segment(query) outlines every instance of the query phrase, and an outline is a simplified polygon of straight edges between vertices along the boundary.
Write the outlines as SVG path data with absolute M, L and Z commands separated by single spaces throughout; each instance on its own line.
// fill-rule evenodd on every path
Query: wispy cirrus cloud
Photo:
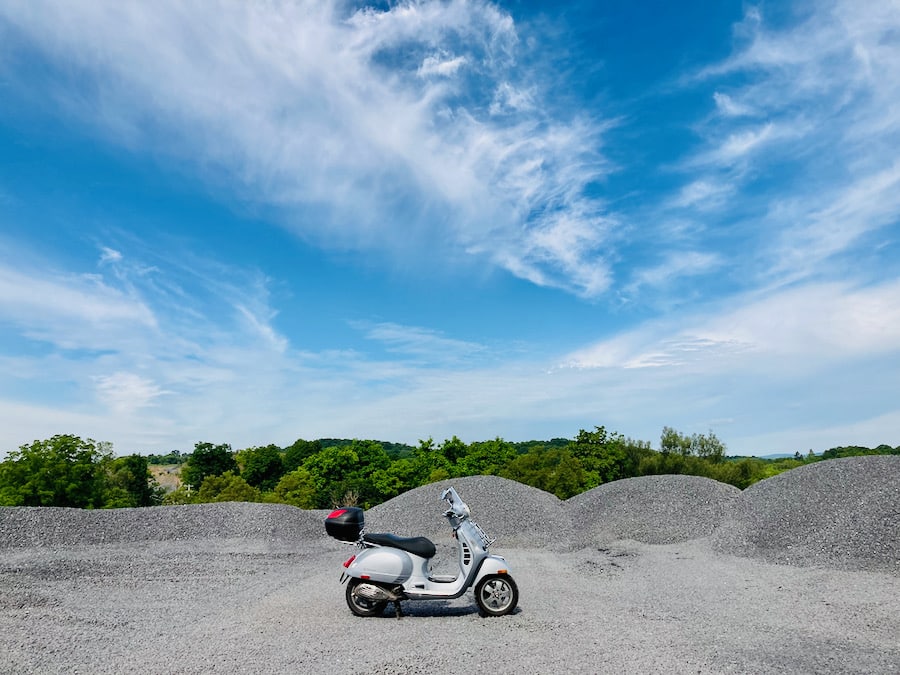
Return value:
M 863 238 L 899 221 L 900 209 L 896 156 L 894 149 L 900 141 L 900 118 L 895 113 L 900 102 L 900 8 L 894 3 L 866 4 L 833 0 L 819 4 L 786 26 L 774 27 L 767 23 L 764 11 L 752 7 L 736 31 L 738 44 L 732 57 L 701 72 L 700 79 L 718 83 L 714 97 L 718 115 L 702 128 L 708 141 L 697 157 L 729 172 L 728 176 L 747 204 L 756 203 L 754 215 L 760 235 L 758 275 L 786 283 L 821 273 L 826 261 L 864 245 Z
M 106 375 L 98 375 L 94 379 L 99 397 L 114 413 L 127 413 L 153 404 L 154 400 L 167 393 L 150 379 L 133 373 L 119 371 Z
M 365 332 L 366 338 L 384 344 L 386 351 L 411 357 L 425 364 L 443 364 L 469 362 L 478 357 L 486 351 L 486 347 L 476 343 L 450 338 L 436 331 L 414 326 L 406 326 L 393 323 L 382 323 L 372 324 L 355 321 L 354 325 Z
M 110 284 L 100 276 L 92 273 L 74 274 L 37 274 L 23 271 L 0 260 L 0 319 L 13 324 L 26 336 L 69 349 L 91 348 L 106 349 L 121 337 L 123 327 L 152 331 L 157 328 L 157 319 L 151 308 L 124 289 Z
M 51 62 L 67 64 L 49 83 L 53 101 L 109 140 L 190 160 L 215 183 L 225 182 L 245 198 L 278 207 L 283 225 L 324 246 L 409 251 L 409 246 L 441 243 L 442 259 L 475 256 L 534 282 L 590 297 L 602 293 L 609 284 L 603 250 L 609 225 L 602 205 L 588 187 L 608 170 L 598 152 L 604 121 L 578 119 L 552 100 L 533 70 L 517 66 L 522 49 L 512 17 L 492 3 L 479 0 L 402 2 L 381 10 L 336 0 L 188 3 L 165 0 L 151 4 L 77 1 L 58 5 L 14 0 L 0 9 L 8 33 L 25 42 Z M 9 81 L 29 87 L 28 69 L 6 64 Z
M 0 320 L 32 343 L 45 347 L 16 354 L 15 342 L 6 345 L 5 369 L 9 376 L 4 388 L 24 388 L 29 381 L 58 383 L 51 398 L 69 397 L 78 409 L 91 409 L 91 401 L 122 415 L 132 415 L 147 407 L 153 408 L 162 397 L 179 401 L 199 390 L 234 378 L 237 374 L 265 370 L 265 361 L 284 352 L 288 342 L 274 327 L 265 283 L 246 283 L 252 273 L 207 262 L 197 256 L 177 255 L 168 246 L 165 255 L 181 260 L 181 264 L 164 264 L 158 256 L 153 265 L 130 254 L 128 247 L 102 245 L 94 272 L 54 273 L 49 262 L 34 252 L 19 249 L 14 255 L 18 265 L 0 261 Z
M 660 288 L 671 287 L 674 281 L 686 277 L 703 276 L 721 266 L 722 262 L 721 258 L 717 253 L 698 251 L 679 251 L 670 254 L 656 267 L 646 268 L 636 274 L 633 282 L 626 290 L 633 294 L 637 292 L 644 286 Z

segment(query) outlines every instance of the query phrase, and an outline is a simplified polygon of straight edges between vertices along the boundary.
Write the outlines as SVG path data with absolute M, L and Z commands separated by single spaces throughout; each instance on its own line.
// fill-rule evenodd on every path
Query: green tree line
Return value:
M 0 465 L 0 506 L 47 506 L 92 508 L 144 507 L 162 503 L 164 492 L 150 475 L 148 458 L 137 454 L 121 457 L 114 457 L 110 444 L 83 439 L 72 435 L 58 435 L 47 440 L 35 441 L 12 452 Z
M 336 505 L 356 504 L 369 508 L 413 488 L 447 478 L 486 474 L 504 477 L 553 493 L 563 500 L 609 481 L 646 475 L 683 474 L 703 476 L 744 488 L 760 480 L 813 461 L 863 454 L 900 454 L 900 447 L 880 446 L 873 449 L 855 446 L 834 448 L 818 456 L 811 453 L 775 460 L 726 456 L 726 445 L 713 433 L 688 435 L 664 426 L 658 449 L 598 426 L 591 431 L 581 430 L 575 438 L 513 443 L 500 439 L 465 443 L 455 436 L 438 444 L 429 438 L 414 446 L 370 440 L 322 439 L 311 441 L 300 439 L 284 449 L 273 444 L 234 451 L 229 444 L 196 443 L 193 452 L 162 455 L 113 457 L 110 445 L 65 434 L 21 447 L 0 464 L 0 506 L 69 506 L 85 508 L 105 508 L 227 501 L 283 503 L 305 508 L 329 508 Z M 181 487 L 167 493 L 153 480 L 149 464 L 180 464 Z

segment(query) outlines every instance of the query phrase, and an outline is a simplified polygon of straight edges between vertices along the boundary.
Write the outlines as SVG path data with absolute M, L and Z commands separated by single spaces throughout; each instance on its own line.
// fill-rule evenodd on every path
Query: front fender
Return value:
M 473 582 L 474 587 L 486 576 L 501 574 L 507 574 L 511 575 L 511 569 L 506 559 L 498 555 L 490 555 L 483 561 Z

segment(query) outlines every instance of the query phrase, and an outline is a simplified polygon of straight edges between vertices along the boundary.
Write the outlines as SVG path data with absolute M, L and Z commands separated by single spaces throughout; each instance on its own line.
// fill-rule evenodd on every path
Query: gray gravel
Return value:
M 447 505 L 439 497 L 447 487 L 453 486 L 471 510 L 473 519 L 496 541 L 495 547 L 524 546 L 534 548 L 568 546 L 571 532 L 571 519 L 567 505 L 552 494 L 506 479 L 494 476 L 475 476 L 442 481 L 412 490 L 366 512 L 366 531 L 389 531 L 408 536 L 422 535 L 437 538 L 447 538 L 450 531 L 442 514 Z
M 324 512 L 256 504 L 221 504 L 96 512 L 61 509 L 0 509 L 0 673 L 194 673 L 198 672 L 457 673 L 488 669 L 496 673 L 601 672 L 654 673 L 900 673 L 900 572 L 887 562 L 898 559 L 896 532 L 898 463 L 861 458 L 808 466 L 766 481 L 742 493 L 699 479 L 652 477 L 612 483 L 565 502 L 538 490 L 492 476 L 452 481 L 482 527 L 498 539 L 495 550 L 507 556 L 521 593 L 519 610 L 506 618 L 480 618 L 471 594 L 450 602 L 405 602 L 405 618 L 358 619 L 348 612 L 338 580 L 342 562 L 353 550 L 323 535 Z M 441 523 L 440 483 L 407 493 L 367 513 L 367 529 L 447 537 Z M 786 517 L 791 502 L 805 518 Z M 828 542 L 808 552 L 816 537 Z
M 825 461 L 804 466 L 758 483 L 744 491 L 734 508 L 715 533 L 714 547 L 720 551 L 798 565 L 814 565 L 852 570 L 863 569 L 900 574 L 900 456 L 866 456 Z
M 652 544 L 676 543 L 707 536 L 713 533 L 725 516 L 730 513 L 742 493 L 738 488 L 702 477 L 675 475 L 663 475 L 626 479 L 604 484 L 568 500 L 571 516 L 577 526 L 574 531 L 580 545 L 611 540 L 629 539 Z
M 0 549 L 37 547 L 42 548 L 137 542 L 205 542 L 215 545 L 233 542 L 239 547 L 251 544 L 269 549 L 281 546 L 296 547 L 296 542 L 327 538 L 322 523 L 329 510 L 302 510 L 286 505 L 264 505 L 249 503 L 218 503 L 183 506 L 169 506 L 107 510 L 87 510 L 68 508 L 0 508 Z

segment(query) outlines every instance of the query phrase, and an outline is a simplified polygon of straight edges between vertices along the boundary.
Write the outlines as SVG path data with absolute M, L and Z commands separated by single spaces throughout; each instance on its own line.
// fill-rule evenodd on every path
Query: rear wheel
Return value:
M 479 582 L 475 590 L 475 597 L 479 608 L 484 615 L 491 616 L 501 616 L 512 612 L 518 604 L 518 589 L 512 577 L 505 575 L 489 575 Z
M 346 590 L 346 600 L 349 608 L 356 616 L 366 617 L 377 616 L 382 614 L 389 601 L 382 601 L 372 600 L 362 596 L 357 593 L 357 587 L 363 582 L 359 579 L 351 578 L 348 582 Z

